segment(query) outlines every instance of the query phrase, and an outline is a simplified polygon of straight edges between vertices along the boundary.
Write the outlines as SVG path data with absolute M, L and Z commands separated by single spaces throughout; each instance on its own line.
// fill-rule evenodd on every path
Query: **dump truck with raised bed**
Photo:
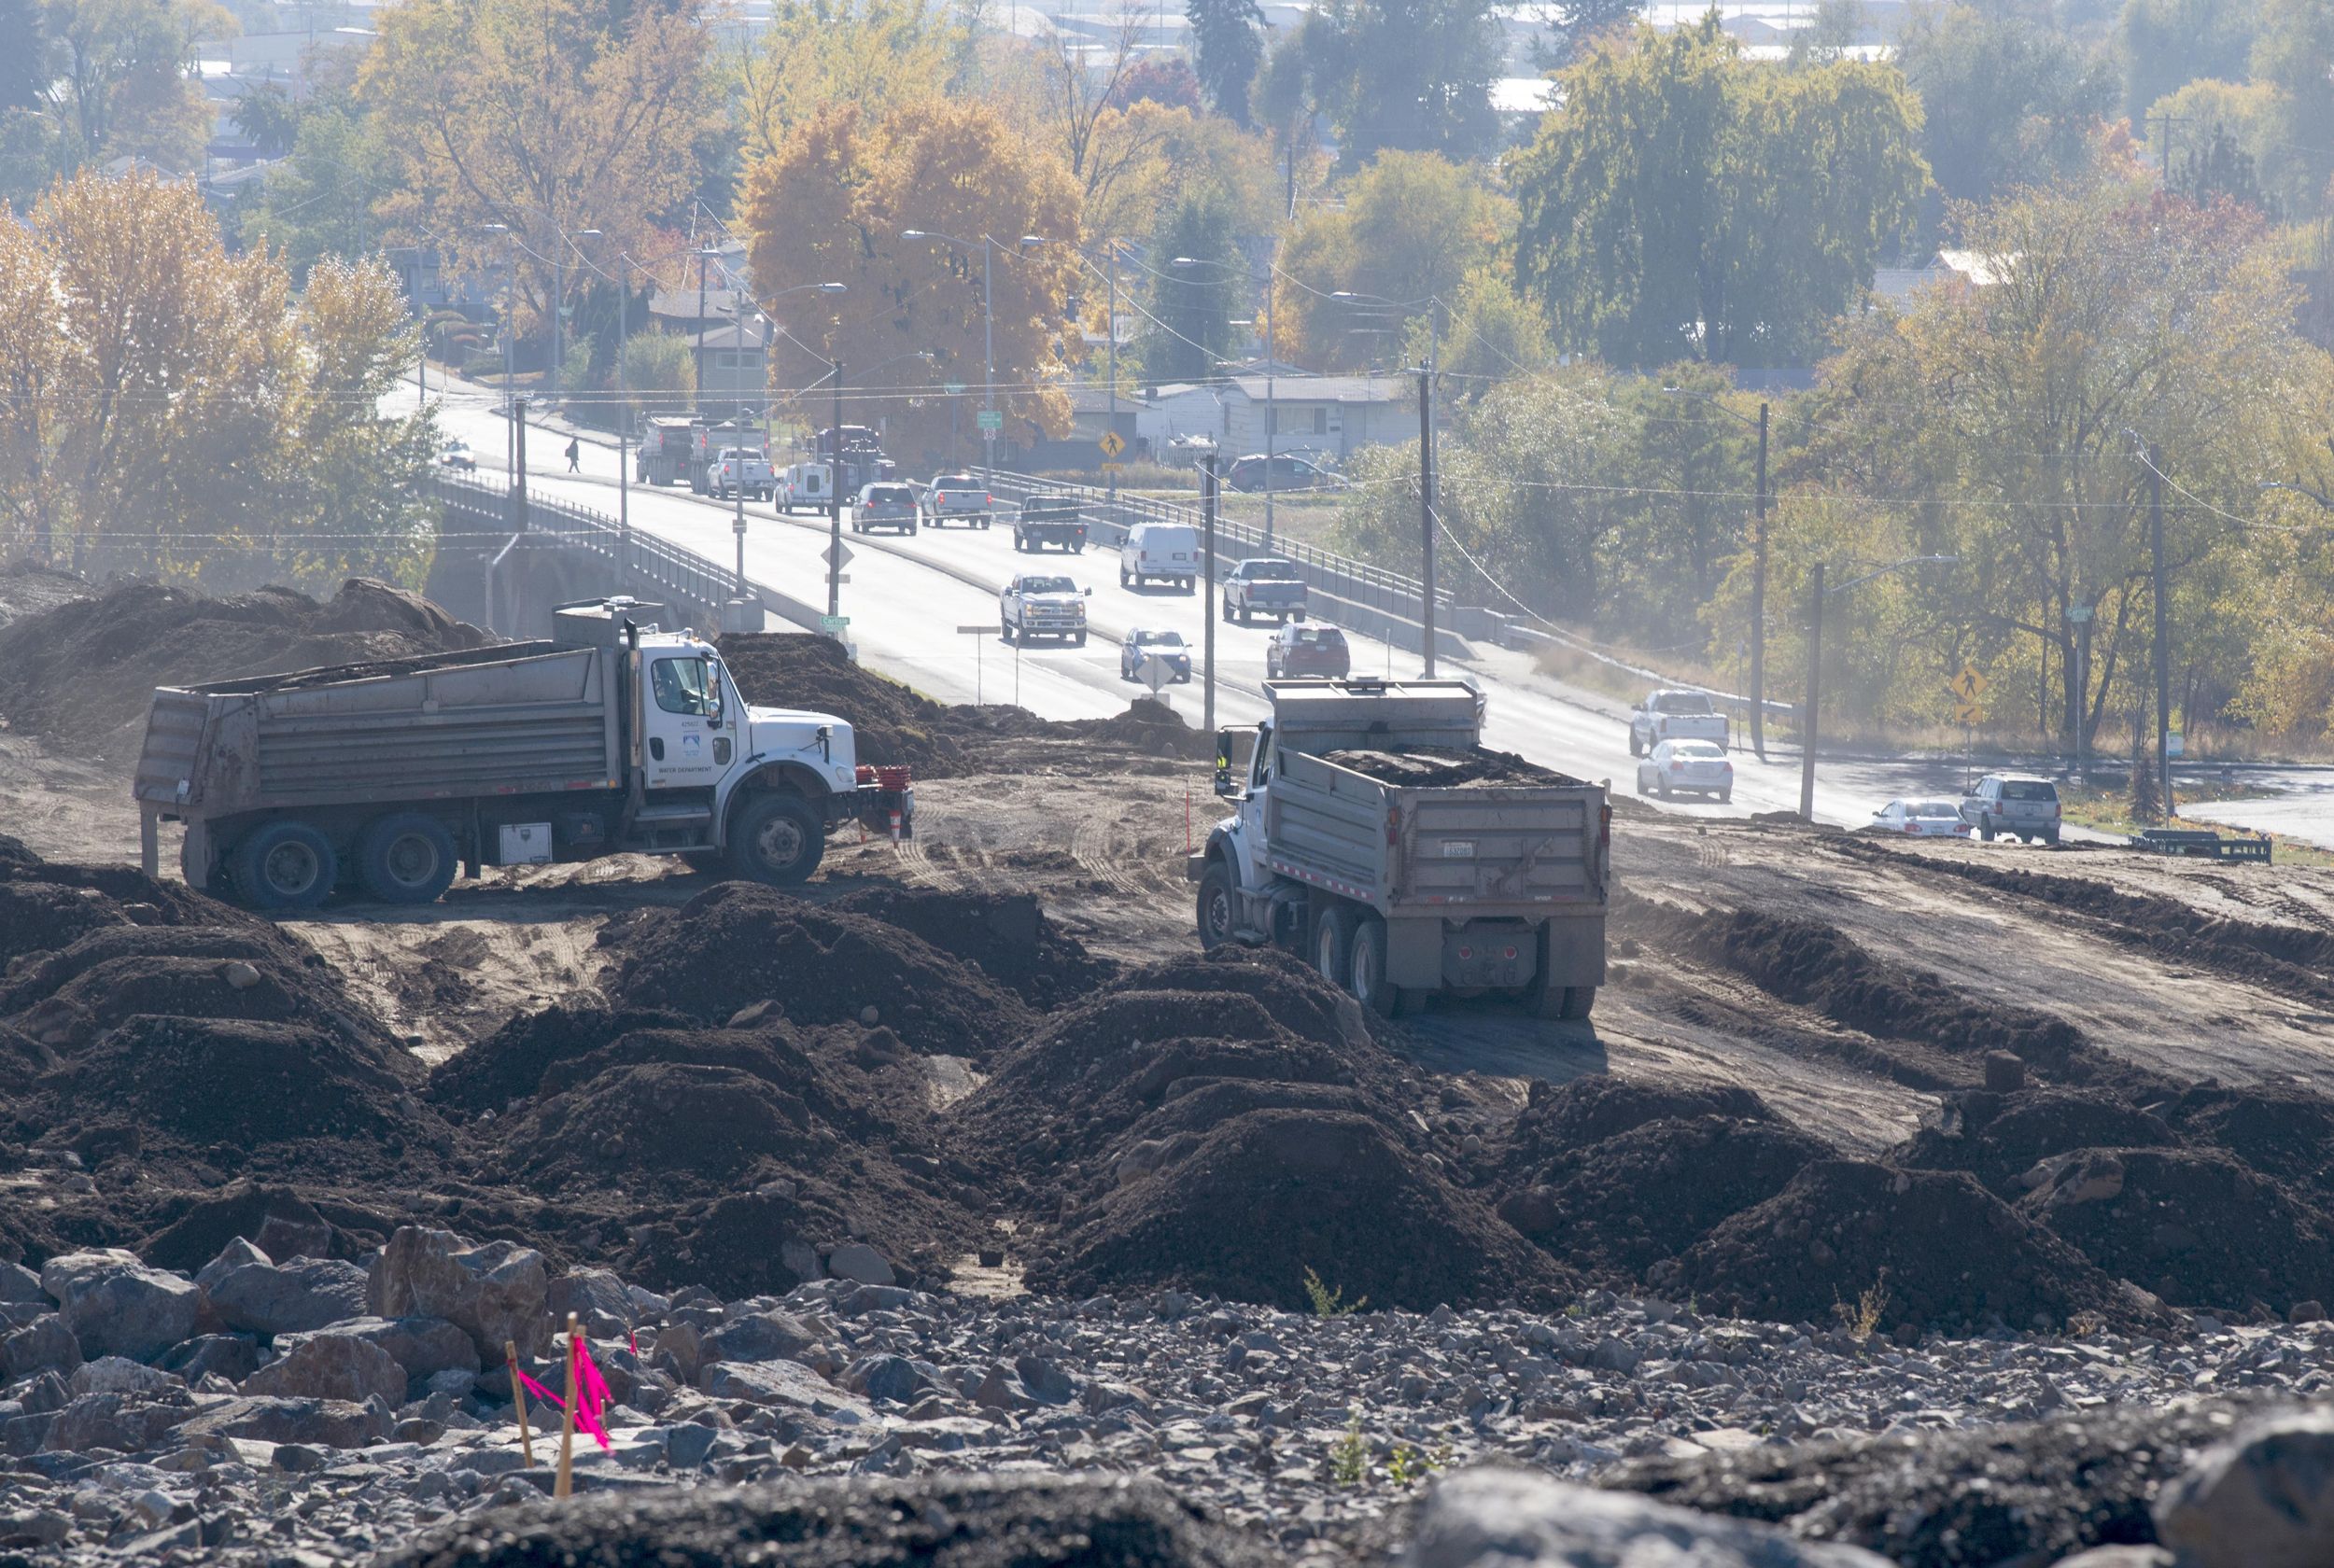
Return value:
M 657 485 L 671 485 L 686 482 L 691 476 L 691 458 L 702 423 L 687 415 L 650 415 L 641 422 L 635 450 L 635 482 Z
M 189 884 L 267 911 L 313 908 L 344 884 L 386 903 L 431 903 L 461 869 L 585 860 L 616 853 L 676 854 L 725 865 L 734 875 L 780 885 L 802 882 L 818 866 L 829 829 L 852 822 L 898 835 L 913 832 L 913 792 L 906 769 L 859 766 L 851 724 L 832 714 L 748 707 L 712 643 L 654 624 L 655 607 L 619 597 L 559 607 L 552 639 L 156 690 L 134 783 L 146 870 L 155 873 L 161 821 L 185 823 L 181 865 Z
M 1611 814 L 1605 789 L 1481 746 L 1483 699 L 1463 681 L 1267 680 L 1272 717 L 1256 728 L 1244 765 L 1234 766 L 1236 730 L 1219 733 L 1216 790 L 1238 805 L 1188 861 L 1202 945 L 1280 945 L 1305 956 L 1322 973 L 1385 1015 L 1414 1011 L 1430 993 L 1513 996 L 1538 1017 L 1585 1019 L 1605 975 Z

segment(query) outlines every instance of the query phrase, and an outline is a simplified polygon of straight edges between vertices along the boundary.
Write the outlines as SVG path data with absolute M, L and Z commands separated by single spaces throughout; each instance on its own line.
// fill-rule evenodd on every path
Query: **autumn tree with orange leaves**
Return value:
M 380 261 L 319 263 L 297 303 L 285 267 L 261 251 L 230 255 L 196 186 L 139 171 L 114 178 L 87 171 L 54 187 L 26 216 L 0 220 L 0 553 L 96 573 L 135 571 L 233 586 L 285 580 L 324 586 L 358 570 L 417 585 L 428 562 L 429 518 L 424 505 L 430 432 L 425 417 L 383 417 L 379 406 L 416 348 L 398 282 Z
M 983 236 L 998 240 L 991 267 L 997 398 L 1008 440 L 1060 435 L 1069 427 L 1069 404 L 1060 384 L 1069 296 L 1077 289 L 1080 262 L 1069 243 L 1022 245 L 1023 236 L 1072 243 L 1081 234 L 1078 189 L 1062 161 L 1034 147 L 982 103 L 931 99 L 901 106 L 880 119 L 847 104 L 822 113 L 752 172 L 743 208 L 753 287 L 794 342 L 780 341 L 779 385 L 808 390 L 822 382 L 829 357 L 845 362 L 846 423 L 884 424 L 893 449 L 914 455 L 945 453 L 954 414 L 959 440 L 973 441 L 984 376 Z M 836 280 L 849 286 L 841 299 L 777 300 L 789 287 Z M 803 414 L 823 424 L 829 409 L 823 388 L 804 396 Z M 908 229 L 955 236 L 968 245 L 902 237 Z M 952 382 L 966 389 L 952 400 L 942 388 Z

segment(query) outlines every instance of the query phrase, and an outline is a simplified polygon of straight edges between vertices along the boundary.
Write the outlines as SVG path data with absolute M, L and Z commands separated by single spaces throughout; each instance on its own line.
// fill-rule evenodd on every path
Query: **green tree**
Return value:
M 2277 90 L 2267 127 L 2284 157 L 2276 175 L 2277 192 L 2295 215 L 2325 213 L 2334 197 L 2328 184 L 2334 181 L 2334 7 L 2318 0 L 2261 0 L 2260 19 L 2251 61 L 2253 79 Z
M 2046 185 L 2081 171 L 2116 86 L 2105 67 L 2088 61 L 2062 32 L 2007 8 L 1958 3 L 1913 16 L 1898 37 L 1898 64 L 1919 96 L 1924 112 L 1921 151 L 1943 199 L 1982 203 L 2018 188 Z M 1930 214 L 1933 225 L 1942 218 L 1941 205 Z
M 1501 71 L 1504 48 L 1490 0 L 1329 0 L 1298 34 L 1315 92 L 1337 130 L 1342 166 L 1357 169 L 1385 149 L 1432 152 L 1455 161 L 1469 161 L 1490 147 L 1498 130 L 1489 91 Z
M 1644 0 L 1561 0 L 1554 8 L 1553 39 L 1540 50 L 1540 63 L 1547 68 L 1559 68 L 1583 56 L 1590 40 L 1614 31 L 1633 28 L 1644 14 Z
M 2244 78 L 2257 24 L 2258 0 L 2125 0 L 2115 40 L 2124 73 L 2124 105 L 2136 132 L 2152 136 L 2145 121 L 2158 102 L 2190 81 L 2207 77 L 2239 82 Z
M 1513 206 L 1488 189 L 1480 171 L 1430 153 L 1387 152 L 1343 185 L 1342 208 L 1314 208 L 1285 244 L 1280 265 L 1278 353 L 1324 369 L 1357 367 L 1387 357 L 1399 349 L 1409 320 L 1426 315 L 1433 300 L 1445 315 L 1469 274 L 1490 260 L 1513 220 Z M 1364 298 L 1332 299 L 1340 291 Z
M 304 281 L 313 266 L 325 256 L 355 258 L 377 247 L 383 233 L 375 208 L 399 189 L 400 171 L 372 118 L 348 95 L 318 96 L 302 109 L 288 156 L 268 171 L 237 215 L 242 243 L 280 250 L 296 281 Z
M 1737 364 L 1786 362 L 1807 352 L 1870 280 L 1875 263 L 1910 225 L 1928 175 L 1917 150 L 1920 110 L 1891 67 L 1843 62 L 1785 72 L 1746 63 L 1713 14 L 1694 27 L 1607 40 L 1563 77 L 1565 101 L 1508 168 L 1522 208 L 1514 261 L 1520 286 L 1547 304 L 1563 348 L 1597 351 L 1617 364 L 1650 367 L 1682 358 Z
M 1405 363 L 1421 364 L 1433 353 L 1440 368 L 1439 384 L 1444 398 L 1471 401 L 1515 376 L 1543 373 L 1552 368 L 1556 360 L 1544 315 L 1536 302 L 1517 293 L 1507 272 L 1486 261 L 1469 271 L 1432 333 L 1427 316 L 1413 319 L 1400 353 Z
M 1231 207 L 1220 190 L 1203 190 L 1184 198 L 1165 217 L 1151 241 L 1151 255 L 1164 263 L 1150 291 L 1146 329 L 1137 340 L 1136 351 L 1145 379 L 1153 382 L 1210 380 L 1218 373 L 1216 362 L 1230 355 L 1237 339 L 1231 321 L 1246 290 L 1246 265 L 1234 241 Z M 1174 265 L 1187 259 L 1195 265 Z
M 696 360 L 691 343 L 685 335 L 657 331 L 630 334 L 625 345 L 624 371 L 626 388 L 631 393 L 691 395 L 696 391 Z
M 1262 14 L 1255 0 L 1187 0 L 1187 17 L 1192 31 L 1195 68 L 1211 105 L 1244 129 L 1251 126 L 1250 93 L 1263 57 Z
M 238 101 L 232 120 L 260 152 L 271 158 L 280 158 L 289 151 L 297 136 L 300 110 L 284 89 L 271 82 L 247 91 Z

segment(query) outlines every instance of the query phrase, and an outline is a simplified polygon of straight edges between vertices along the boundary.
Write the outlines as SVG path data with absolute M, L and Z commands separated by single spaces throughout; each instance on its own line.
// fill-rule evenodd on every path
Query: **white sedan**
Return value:
M 1655 794 L 1666 801 L 1681 792 L 1710 794 L 1722 804 L 1730 803 L 1735 773 L 1723 749 L 1708 740 L 1662 740 L 1638 764 L 1637 791 L 1639 795 Z
M 1947 799 L 1902 799 L 1890 802 L 1877 813 L 1872 825 L 1875 831 L 1916 836 L 1967 837 L 1972 828 L 1961 816 L 1959 801 Z

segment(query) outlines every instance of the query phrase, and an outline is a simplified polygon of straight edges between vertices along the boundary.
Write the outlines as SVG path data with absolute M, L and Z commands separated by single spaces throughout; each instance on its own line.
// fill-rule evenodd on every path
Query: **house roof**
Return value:
M 1399 375 L 1371 376 L 1337 375 L 1333 376 L 1277 377 L 1271 385 L 1272 399 L 1277 403 L 1390 404 L 1405 400 L 1410 391 L 1407 379 Z M 1268 388 L 1267 377 L 1243 375 L 1230 378 L 1228 385 L 1256 403 L 1265 401 Z
M 1933 267 L 1960 275 L 1977 287 L 1989 287 L 2004 280 L 1992 259 L 1981 252 L 1964 249 L 1941 249 L 1932 263 Z M 2014 264 L 2016 258 L 2004 258 L 2004 265 Z
M 693 324 L 698 320 L 698 291 L 693 287 L 678 289 L 658 288 L 652 294 L 649 309 L 651 315 L 665 319 Z M 738 291 L 711 285 L 704 293 L 704 320 L 729 320 L 735 314 Z
M 735 324 L 710 328 L 703 333 L 700 346 L 698 334 L 693 331 L 688 334 L 688 341 L 695 346 L 699 346 L 708 351 L 739 348 L 756 349 L 767 346 L 765 335 L 750 328 L 744 333 L 741 341 L 739 329 Z

